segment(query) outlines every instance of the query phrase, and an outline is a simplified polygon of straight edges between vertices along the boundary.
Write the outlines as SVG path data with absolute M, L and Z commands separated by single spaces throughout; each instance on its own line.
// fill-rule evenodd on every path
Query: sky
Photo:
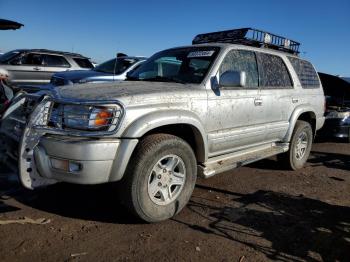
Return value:
M 301 0 L 284 1 L 266 0 L 255 1 L 213 0 L 142 1 L 74 0 L 45 1 L 36 0 L 0 0 L 0 18 L 18 21 L 25 25 L 22 29 L 14 31 L 0 31 L 0 52 L 4 52 L 19 48 L 42 48 L 77 52 L 89 57 L 96 62 L 101 62 L 114 57 L 117 52 L 121 52 L 131 55 L 150 56 L 156 52 L 167 48 L 191 44 L 192 39 L 196 34 L 245 27 L 252 27 L 268 31 L 301 42 L 301 56 L 311 61 L 319 71 L 337 75 L 350 76 L 350 0 L 331 0 L 327 1 Z

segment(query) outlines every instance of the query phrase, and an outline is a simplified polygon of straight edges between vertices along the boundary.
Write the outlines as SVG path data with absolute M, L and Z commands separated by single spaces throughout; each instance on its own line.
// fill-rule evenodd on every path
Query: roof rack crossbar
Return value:
M 215 43 L 225 43 L 240 44 L 257 47 L 263 47 L 277 50 L 297 55 L 299 54 L 300 43 L 297 42 L 278 35 L 272 34 L 261 30 L 250 28 L 242 28 L 240 29 L 235 29 L 231 30 L 208 33 L 198 35 L 193 39 L 192 44 Z

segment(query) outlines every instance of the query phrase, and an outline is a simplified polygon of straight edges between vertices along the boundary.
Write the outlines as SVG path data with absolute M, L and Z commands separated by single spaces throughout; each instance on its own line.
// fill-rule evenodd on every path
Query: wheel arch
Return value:
M 154 112 L 141 117 L 136 120 L 123 132 L 122 137 L 135 138 L 139 139 L 150 134 L 161 133 L 171 134 L 180 137 L 190 144 L 196 155 L 197 162 L 205 162 L 208 157 L 207 137 L 203 125 L 198 117 L 193 113 L 183 110 L 173 110 L 169 111 Z
M 313 134 L 315 137 L 316 131 L 316 124 L 317 118 L 315 113 L 312 107 L 310 106 L 298 106 L 294 111 L 290 119 L 289 123 L 290 123 L 288 131 L 285 137 L 285 141 L 288 142 L 290 141 L 292 137 L 293 131 L 298 120 L 302 120 L 307 122 L 311 124 Z

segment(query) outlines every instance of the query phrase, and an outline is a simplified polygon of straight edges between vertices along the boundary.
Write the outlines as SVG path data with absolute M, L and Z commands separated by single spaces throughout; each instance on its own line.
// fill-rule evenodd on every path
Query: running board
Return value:
M 201 165 L 198 165 L 198 175 L 203 178 L 208 178 L 220 173 L 222 173 L 235 168 L 266 158 L 288 151 L 289 147 L 289 143 L 271 143 L 273 144 L 264 145 L 237 152 L 232 153 L 211 158 L 208 161 Z

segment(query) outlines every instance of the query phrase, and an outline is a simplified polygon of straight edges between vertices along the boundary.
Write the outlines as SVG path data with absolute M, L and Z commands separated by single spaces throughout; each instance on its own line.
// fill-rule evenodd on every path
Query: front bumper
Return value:
M 31 113 L 29 118 L 25 119 L 20 109 L 23 104 L 23 98 L 19 97 L 10 107 L 6 115 L 1 122 L 0 132 L 6 142 L 4 145 L 0 145 L 0 150 L 4 151 L 4 154 L 0 152 L 0 160 L 10 163 L 9 159 L 18 164 L 18 172 L 20 181 L 26 188 L 33 189 L 38 187 L 45 186 L 59 182 L 66 182 L 82 184 L 96 184 L 120 180 L 123 176 L 132 153 L 138 141 L 137 139 L 119 139 L 115 138 L 109 133 L 94 134 L 92 137 L 87 134 L 70 134 L 67 132 L 45 127 L 45 120 L 48 114 L 50 101 L 43 99 L 35 106 Z M 64 168 L 64 165 L 57 165 L 57 163 L 66 163 L 75 165 L 75 169 Z
M 319 132 L 318 134 L 321 136 L 326 137 L 345 138 L 349 138 L 350 134 L 350 125 L 345 125 L 342 123 L 342 119 L 326 119 L 325 123 L 323 127 Z
M 43 177 L 60 181 L 82 184 L 96 184 L 108 182 L 116 154 L 120 144 L 120 140 L 115 139 L 103 140 L 94 140 L 83 138 L 77 138 L 53 136 L 46 137 L 42 137 L 38 145 L 34 150 L 34 160 L 39 174 Z M 79 168 L 72 170 L 54 167 L 53 163 L 58 161 L 69 164 L 70 162 Z

